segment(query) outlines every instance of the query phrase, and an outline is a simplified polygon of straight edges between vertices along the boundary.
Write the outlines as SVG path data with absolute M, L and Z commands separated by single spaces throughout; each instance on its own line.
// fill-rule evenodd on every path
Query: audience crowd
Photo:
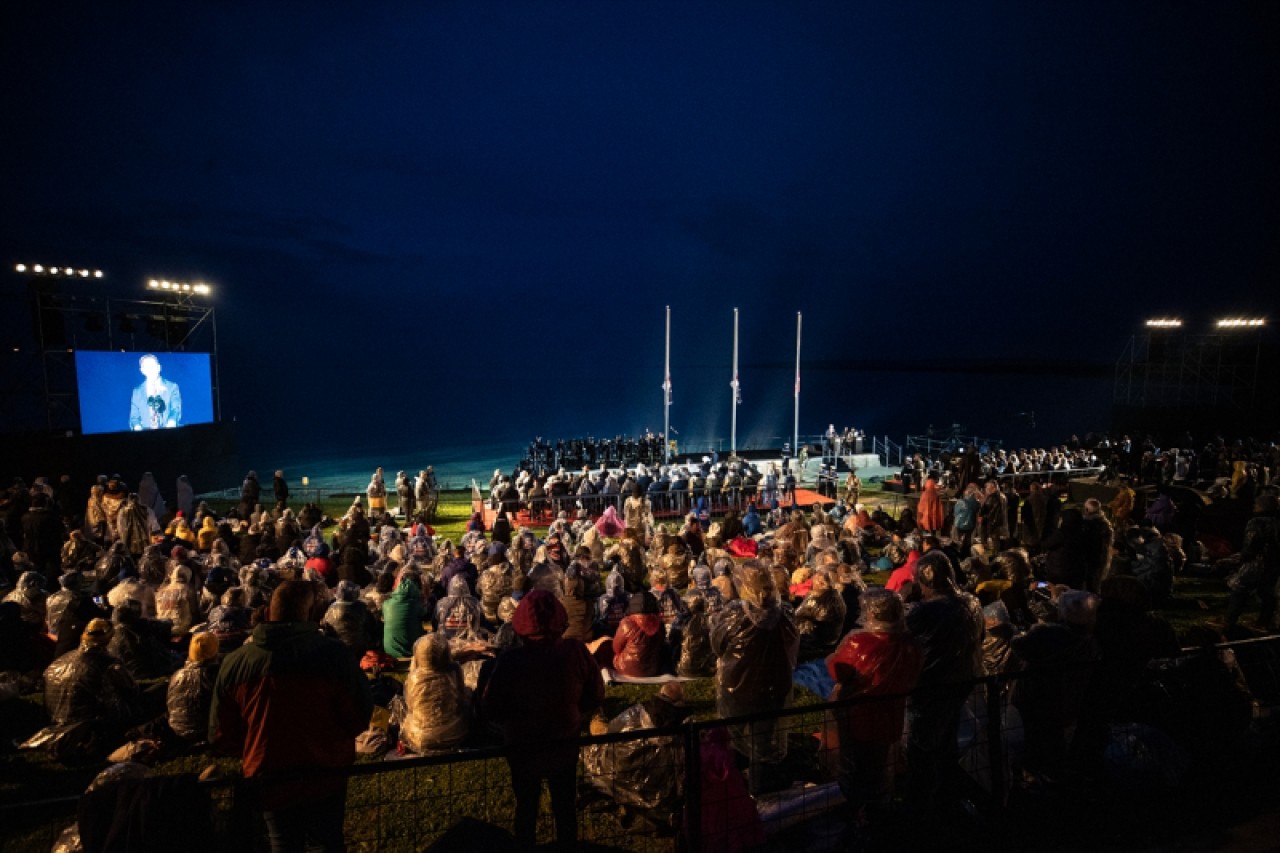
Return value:
M 180 479 L 168 503 L 149 473 L 132 489 L 120 476 L 102 477 L 82 494 L 67 480 L 12 483 L 0 507 L 0 729 L 66 763 L 95 762 L 120 749 L 166 756 L 213 749 L 243 758 L 245 777 L 265 779 L 262 806 L 279 850 L 303 836 L 340 845 L 343 783 L 300 788 L 272 773 L 349 764 L 357 752 L 393 748 L 425 754 L 492 743 L 535 744 L 510 757 L 518 837 L 531 841 L 541 785 L 547 782 L 560 840 L 575 834 L 577 748 L 552 741 L 591 731 L 627 731 L 673 725 L 688 716 L 678 681 L 609 722 L 600 716 L 603 679 L 713 679 L 718 715 L 731 717 L 783 710 L 800 682 L 826 698 L 873 697 L 831 716 L 835 772 L 858 820 L 872 820 L 895 791 L 894 768 L 905 766 L 905 804 L 927 815 L 961 809 L 959 727 L 976 677 L 1019 673 L 1004 702 L 1026 731 L 1020 782 L 1052 786 L 1068 771 L 1099 772 L 1115 724 L 1150 662 L 1179 653 L 1178 638 L 1154 609 L 1170 599 L 1176 574 L 1210 559 L 1166 487 L 1182 483 L 1220 490 L 1249 514 L 1242 544 L 1207 570 L 1224 572 L 1232 595 L 1226 630 L 1258 599 L 1258 627 L 1273 631 L 1280 551 L 1273 444 L 1212 442 L 1197 452 L 1123 440 L 1071 441 L 1050 450 L 962 454 L 910 465 L 921 499 L 896 517 L 861 503 L 852 477 L 835 503 L 783 510 L 784 472 L 735 461 L 645 469 L 493 477 L 494 521 L 477 511 L 457 542 L 437 537 L 407 476 L 388 491 L 380 469 L 343 517 L 330 520 L 313 502 L 293 506 L 281 471 L 266 502 L 255 473 L 246 476 L 238 504 L 217 514 Z M 581 756 L 599 796 L 638 810 L 660 827 L 677 826 L 679 778 L 637 770 L 676 740 L 656 738 Z M 728 744 L 746 789 L 755 794 L 790 784 L 787 729 L 771 718 L 730 729 Z M 1021 482 L 1005 473 L 1065 471 L 1100 466 L 1119 487 L 1115 501 L 1068 505 L 1054 480 Z M 515 523 L 517 507 L 550 521 L 542 536 Z M 389 710 L 390 730 L 379 736 L 368 727 L 375 702 Z M 707 497 L 735 493 L 728 512 L 713 518 Z M 571 495 L 576 511 L 550 510 L 549 498 Z M 385 677 L 398 659 L 408 663 L 404 683 Z M 1144 507 L 1135 502 L 1136 486 L 1159 487 Z M 44 691 L 43 711 L 26 697 Z M 661 524 L 659 509 L 683 513 Z M 883 586 L 864 578 L 887 571 Z

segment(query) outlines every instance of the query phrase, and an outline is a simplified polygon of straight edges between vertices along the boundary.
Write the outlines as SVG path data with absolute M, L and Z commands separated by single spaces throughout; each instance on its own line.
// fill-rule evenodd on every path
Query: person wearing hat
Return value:
M 202 742 L 208 735 L 209 712 L 219 663 L 219 642 L 215 633 L 203 632 L 194 635 L 190 644 L 187 662 L 170 677 L 166 701 L 168 726 L 179 740 L 189 743 Z
M 45 671 L 45 704 L 54 727 L 64 727 L 78 723 L 86 724 L 96 736 L 85 741 L 90 754 L 81 754 L 76 757 L 90 758 L 103 754 L 119 744 L 126 729 L 139 720 L 141 694 L 136 683 L 120 663 L 107 649 L 114 632 L 111 622 L 95 617 L 87 625 L 81 638 L 80 647 L 59 657 Z M 55 747 L 56 754 L 64 755 Z
M 536 821 L 543 780 L 548 784 L 559 845 L 572 846 L 577 839 L 576 786 L 577 747 L 572 743 L 554 743 L 580 734 L 583 719 L 601 706 L 605 688 L 599 670 L 586 647 L 581 641 L 562 637 L 568 622 L 567 613 L 553 593 L 535 589 L 521 599 L 511 623 L 523 643 L 502 653 L 497 659 L 481 700 L 484 717 L 502 727 L 505 741 L 510 745 L 543 743 L 539 747 L 514 750 L 507 756 L 515 799 L 515 833 L 517 842 L 532 849 L 536 838 Z

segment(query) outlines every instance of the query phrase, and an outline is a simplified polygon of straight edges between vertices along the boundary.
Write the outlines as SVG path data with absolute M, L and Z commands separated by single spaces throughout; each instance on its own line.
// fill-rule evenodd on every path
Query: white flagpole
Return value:
M 733 378 L 731 384 L 733 396 L 731 415 L 731 454 L 736 454 L 736 418 L 740 397 L 740 387 L 738 375 L 738 351 L 739 329 L 739 311 L 735 307 L 734 312 L 733 365 Z
M 801 344 L 802 314 L 797 312 L 796 364 L 795 373 L 794 406 L 793 441 L 793 452 L 798 454 L 799 450 L 798 434 L 799 430 L 800 390 L 801 385 L 800 366 Z
M 668 305 L 666 311 L 665 367 L 663 388 L 664 392 L 664 428 L 663 432 L 664 450 L 664 464 L 670 464 L 670 420 L 669 413 L 672 397 L 672 388 L 670 370 L 670 345 L 671 323 L 671 311 Z

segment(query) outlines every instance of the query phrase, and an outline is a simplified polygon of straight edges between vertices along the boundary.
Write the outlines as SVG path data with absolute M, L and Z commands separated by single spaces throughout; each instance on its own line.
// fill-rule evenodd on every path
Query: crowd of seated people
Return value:
M 219 661 L 265 619 L 273 590 L 287 580 L 311 583 L 324 610 L 314 624 L 374 671 L 408 660 L 409 676 L 393 717 L 405 749 L 429 753 L 497 742 L 504 727 L 485 691 L 503 656 L 531 641 L 517 616 L 520 601 L 536 591 L 559 604 L 555 638 L 586 645 L 594 664 L 623 677 L 714 678 L 718 714 L 732 716 L 780 710 L 791 701 L 798 669 L 817 661 L 826 697 L 885 696 L 882 705 L 841 716 L 839 779 L 856 812 L 864 819 L 894 792 L 890 755 L 905 734 L 906 802 L 925 811 L 956 804 L 957 727 L 974 678 L 986 674 L 1035 673 L 1008 697 L 1027 730 L 1021 768 L 1026 784 L 1055 783 L 1070 767 L 1096 773 L 1108 743 L 1108 727 L 1134 711 L 1117 701 L 1150 661 L 1178 653 L 1174 633 L 1152 609 L 1170 596 L 1180 548 L 1156 524 L 1089 501 L 1081 508 L 1065 506 L 1051 489 L 1035 489 L 1013 509 L 995 467 L 978 469 L 945 516 L 932 504 L 897 516 L 848 502 L 802 512 L 764 502 L 777 483 L 749 464 L 702 466 L 554 474 L 545 484 L 496 474 L 491 489 L 505 509 L 509 489 L 521 503 L 566 488 L 588 511 L 556 517 L 541 536 L 528 527 L 487 528 L 478 512 L 457 542 L 436 538 L 420 514 L 400 523 L 382 500 L 366 509 L 361 499 L 327 529 L 317 506 L 262 508 L 255 475 L 246 478 L 239 504 L 220 514 L 204 503 L 168 509 L 129 490 L 120 477 L 104 478 L 85 494 L 17 481 L 5 492 L 0 577 L 3 586 L 0 711 L 42 689 L 49 718 L 41 729 L 29 712 L 0 714 L 26 731 L 5 731 L 66 761 L 98 760 L 126 741 L 147 740 L 166 752 L 200 750 L 207 731 L 200 725 Z M 1260 629 L 1273 630 L 1280 535 L 1272 467 L 1260 458 L 1248 532 L 1231 579 L 1234 622 L 1258 598 Z M 787 738 L 782 727 L 763 722 L 731 736 L 749 789 L 760 792 L 786 783 Z M 664 525 L 655 518 L 655 482 L 690 482 L 684 516 Z M 697 501 L 725 488 L 742 490 L 749 511 L 710 514 Z M 632 712 L 616 728 L 681 717 L 678 708 L 656 705 Z M 893 697 L 915 690 L 925 697 L 905 703 Z M 868 585 L 868 575 L 887 571 L 885 583 Z M 642 800 L 670 804 L 663 791 Z

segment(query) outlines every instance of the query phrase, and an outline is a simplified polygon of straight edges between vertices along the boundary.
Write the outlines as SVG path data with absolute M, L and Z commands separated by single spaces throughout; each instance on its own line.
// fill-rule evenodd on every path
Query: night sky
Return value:
M 1107 367 L 1144 316 L 1173 313 L 1203 324 L 1224 312 L 1274 314 L 1280 236 L 1280 26 L 1277 3 L 1068 2 L 788 3 L 522 2 L 73 4 L 22 1 L 0 11 L 4 152 L 0 260 L 102 266 L 114 293 L 140 289 L 147 276 L 208 280 L 216 286 L 224 416 L 237 419 L 247 454 L 316 448 L 450 445 L 582 432 L 609 433 L 661 426 L 662 306 L 673 306 L 674 418 L 686 435 L 727 434 L 732 307 L 742 308 L 742 435 L 789 433 L 795 311 L 805 312 L 804 431 L 819 432 L 831 419 L 884 431 L 967 417 L 992 432 L 1021 407 L 1081 417 L 1066 432 L 1105 425 L 1107 396 L 1046 375 L 999 402 L 1000 373 L 925 375 L 858 367 L 1054 361 Z

